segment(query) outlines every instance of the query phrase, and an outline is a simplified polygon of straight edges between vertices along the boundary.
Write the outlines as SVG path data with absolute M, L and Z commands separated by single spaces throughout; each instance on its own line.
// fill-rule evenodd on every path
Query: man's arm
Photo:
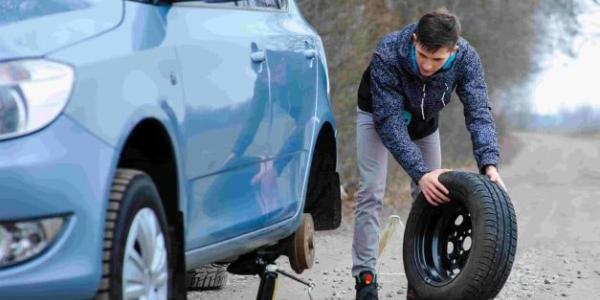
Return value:
M 465 120 L 467 128 L 470 133 L 473 146 L 473 152 L 481 174 L 486 174 L 486 169 L 489 165 L 496 167 L 499 161 L 499 150 L 495 123 L 491 111 L 488 101 L 487 87 L 485 81 L 483 69 L 479 56 L 475 50 L 470 45 L 465 56 L 461 68 L 461 73 L 456 92 L 463 104 Z
M 404 98 L 400 91 L 400 84 L 397 70 L 393 70 L 391 65 L 385 62 L 376 51 L 371 62 L 371 92 L 373 103 L 373 116 L 376 130 L 383 143 L 393 156 L 413 180 L 418 183 L 422 176 L 431 171 L 425 164 L 420 151 L 410 138 L 407 127 L 402 117 L 403 105 Z

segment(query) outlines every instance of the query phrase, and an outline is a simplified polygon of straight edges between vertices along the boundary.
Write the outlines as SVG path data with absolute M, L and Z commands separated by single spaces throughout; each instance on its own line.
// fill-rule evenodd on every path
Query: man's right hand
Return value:
M 436 169 L 422 176 L 418 184 L 427 201 L 433 206 L 437 206 L 440 204 L 448 203 L 451 199 L 447 196 L 449 192 L 438 180 L 439 175 L 446 172 L 451 171 L 450 169 Z

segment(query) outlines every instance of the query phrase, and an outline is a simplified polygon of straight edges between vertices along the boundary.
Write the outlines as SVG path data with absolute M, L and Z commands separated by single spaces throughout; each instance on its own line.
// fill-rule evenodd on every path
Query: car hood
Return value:
M 0 2 L 0 61 L 29 57 L 39 57 L 110 30 L 118 25 L 123 15 L 123 1 L 118 0 L 8 0 Z

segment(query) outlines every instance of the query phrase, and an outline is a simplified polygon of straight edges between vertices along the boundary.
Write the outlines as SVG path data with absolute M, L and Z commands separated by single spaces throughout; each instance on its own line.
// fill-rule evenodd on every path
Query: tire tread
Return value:
M 95 300 L 99 300 L 110 299 L 109 290 L 110 292 L 110 279 L 111 275 L 110 270 L 110 264 L 112 259 L 113 241 L 116 221 L 120 213 L 119 207 L 127 187 L 136 175 L 144 175 L 143 172 L 136 170 L 119 168 L 116 172 L 111 188 L 109 201 L 107 207 L 103 243 L 102 278 Z
M 220 289 L 226 286 L 227 283 L 228 273 L 225 266 L 217 264 L 209 264 L 188 273 L 188 290 L 209 290 Z

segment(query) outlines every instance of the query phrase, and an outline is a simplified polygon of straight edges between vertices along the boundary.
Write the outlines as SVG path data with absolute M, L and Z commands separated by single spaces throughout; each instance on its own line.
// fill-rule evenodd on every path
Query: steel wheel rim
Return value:
M 438 209 L 434 209 L 428 208 L 422 216 L 420 229 L 416 239 L 415 255 L 418 268 L 426 282 L 433 285 L 445 285 L 452 281 L 459 275 L 466 265 L 473 246 L 471 214 L 461 202 L 455 200 L 450 203 L 444 205 Z
M 128 232 L 124 254 L 122 281 L 122 291 L 123 299 L 127 300 L 131 299 L 148 300 L 160 300 L 167 299 L 168 291 L 168 280 L 167 253 L 164 235 L 157 217 L 153 210 L 149 208 L 142 208 L 135 216 Z

